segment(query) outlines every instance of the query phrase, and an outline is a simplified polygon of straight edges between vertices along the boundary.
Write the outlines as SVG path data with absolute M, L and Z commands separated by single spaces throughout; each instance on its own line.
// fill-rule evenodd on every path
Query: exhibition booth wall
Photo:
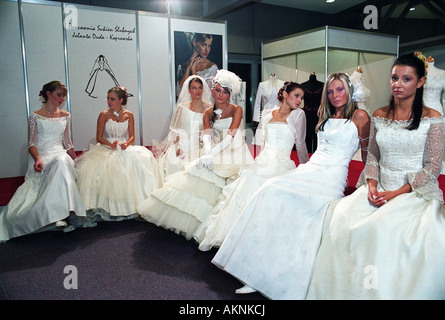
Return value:
M 324 82 L 329 74 L 337 72 L 343 72 L 351 75 L 359 66 L 362 71 L 364 85 L 372 92 L 366 103 L 367 108 L 370 113 L 387 104 L 390 98 L 390 92 L 388 80 L 391 67 L 399 52 L 399 37 L 395 36 L 341 28 L 325 26 L 279 39 L 262 43 L 262 78 L 266 81 L 271 73 L 275 73 L 277 77 L 285 81 L 295 81 L 302 84 L 309 79 L 310 75 L 314 73 L 319 81 Z
M 39 93 L 44 83 L 58 79 L 67 85 L 68 95 L 64 107 L 72 114 L 72 137 L 76 151 L 87 150 L 91 143 L 95 143 L 96 124 L 99 113 L 108 108 L 106 99 L 108 90 L 115 85 L 125 86 L 131 95 L 126 108 L 133 112 L 135 119 L 135 144 L 150 146 L 152 139 L 163 139 L 167 133 L 172 111 L 176 100 L 178 66 L 189 59 L 193 51 L 189 42 L 189 35 L 195 33 L 211 34 L 213 38 L 212 47 L 208 59 L 217 64 L 218 68 L 227 68 L 227 22 L 191 20 L 160 14 L 154 14 L 145 12 L 44 1 L 10 1 L 0 0 L 0 24 L 2 28 L 0 53 L 1 75 L 0 91 L 3 98 L 0 104 L 0 149 L 0 178 L 23 176 L 26 171 L 28 152 L 28 118 L 30 113 L 41 108 Z

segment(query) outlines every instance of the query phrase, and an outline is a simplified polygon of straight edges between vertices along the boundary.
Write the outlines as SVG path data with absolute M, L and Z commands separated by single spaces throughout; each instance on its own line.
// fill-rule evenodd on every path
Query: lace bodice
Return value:
M 373 179 L 379 181 L 379 188 L 385 190 L 396 190 L 408 182 L 414 191 L 424 197 L 437 199 L 443 201 L 442 193 L 439 189 L 437 179 L 440 173 L 444 143 L 444 132 L 443 117 L 437 118 L 422 118 L 418 130 L 407 130 L 405 126 L 409 125 L 409 121 L 396 121 L 379 117 L 372 117 L 371 123 L 370 140 L 368 151 L 367 163 L 362 173 L 364 179 L 360 184 L 369 179 Z
M 41 155 L 43 155 L 51 152 L 74 148 L 71 138 L 70 126 L 71 124 L 71 116 L 56 118 L 50 118 L 39 115 L 33 112 L 30 116 L 28 124 L 29 128 L 28 147 L 35 146 Z
M 293 110 L 286 120 L 286 123 L 271 123 L 270 120 L 272 119 L 274 110 L 278 109 L 278 107 L 271 109 L 263 110 L 257 130 L 261 130 L 264 132 L 260 136 L 264 138 L 261 144 L 262 148 L 271 148 L 277 151 L 282 151 L 289 155 L 295 143 L 300 163 L 306 163 L 309 159 L 305 142 L 306 130 L 306 117 L 304 111 L 301 109 L 297 109 Z M 275 124 L 282 125 L 281 127 Z
M 216 63 L 209 68 L 197 72 L 197 76 L 198 75 L 204 79 L 205 79 L 207 84 L 208 84 L 209 88 L 212 88 L 213 86 L 212 81 L 218 70 Z
M 310 159 L 310 162 L 323 165 L 333 165 L 348 166 L 352 158 L 359 148 L 359 141 L 358 130 L 353 121 L 344 119 L 337 119 L 331 118 L 325 123 L 323 131 L 319 130 L 317 134 L 318 144 L 317 149 Z
M 423 100 L 424 105 L 428 107 L 432 108 L 438 111 L 443 115 L 444 111 L 443 101 L 445 100 L 445 95 L 442 99 L 442 94 L 445 90 L 445 71 L 441 74 L 429 74 L 426 82 L 424 87 Z
M 115 121 L 110 119 L 106 122 L 104 130 L 104 138 L 111 143 L 115 141 L 122 142 L 126 141 L 128 137 L 128 130 L 129 120 L 127 119 L 126 121 L 120 122 Z

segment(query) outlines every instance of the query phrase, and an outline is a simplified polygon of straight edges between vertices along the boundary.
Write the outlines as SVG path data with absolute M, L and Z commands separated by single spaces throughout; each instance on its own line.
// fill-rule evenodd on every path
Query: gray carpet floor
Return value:
M 7 300 L 233 300 L 267 300 L 260 294 L 237 295 L 234 291 L 242 285 L 239 281 L 212 264 L 211 260 L 216 253 L 216 249 L 206 252 L 198 250 L 196 242 L 187 240 L 183 237 L 144 221 L 132 220 L 119 222 L 102 222 L 93 228 L 79 229 L 69 233 L 58 231 L 48 231 L 12 239 L 0 245 L 0 300 Z

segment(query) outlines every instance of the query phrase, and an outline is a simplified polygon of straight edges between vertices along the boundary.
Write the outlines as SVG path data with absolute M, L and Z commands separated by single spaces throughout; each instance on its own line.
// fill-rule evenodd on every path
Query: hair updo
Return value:
M 55 80 L 45 84 L 39 94 L 40 97 L 42 102 L 45 103 L 47 102 L 48 98 L 47 92 L 54 92 L 60 89 L 64 95 L 65 97 L 67 94 L 67 89 L 65 85 L 59 81 Z
M 122 105 L 126 105 L 127 103 L 128 96 L 129 96 L 126 88 L 121 86 L 116 86 L 112 88 L 107 92 L 109 93 L 113 92 L 114 93 L 117 95 L 118 99 L 123 99 L 122 104 Z
M 292 81 L 288 82 L 288 81 L 284 83 L 283 87 L 281 87 L 277 95 L 277 99 L 281 102 L 283 101 L 284 97 L 283 98 L 283 93 L 284 91 L 288 93 L 289 94 L 298 88 L 302 90 L 304 90 L 303 89 L 300 84 L 297 83 Z

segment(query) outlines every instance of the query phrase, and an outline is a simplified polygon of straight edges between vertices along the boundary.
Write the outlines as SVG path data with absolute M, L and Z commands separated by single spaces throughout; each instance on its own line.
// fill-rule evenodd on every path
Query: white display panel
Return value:
M 278 79 L 285 81 L 296 81 L 297 75 L 297 61 L 295 55 L 291 55 L 287 56 L 284 56 L 266 60 L 263 61 L 263 68 L 262 81 L 265 81 L 269 79 L 271 74 L 274 73 Z
M 168 19 L 161 17 L 139 14 L 139 21 L 140 47 L 140 64 L 141 86 L 141 100 L 142 110 L 141 114 L 142 124 L 143 144 L 147 146 L 152 144 L 152 139 L 162 139 L 167 135 L 172 109 L 171 84 L 170 71 L 171 61 L 168 43 Z
M 388 104 L 390 96 L 389 82 L 389 75 L 390 69 L 398 53 L 398 37 L 338 28 L 324 27 L 262 44 L 263 52 L 262 60 L 263 66 L 263 79 L 269 75 L 272 70 L 276 70 L 277 77 L 284 80 L 292 80 L 292 73 L 297 73 L 297 82 L 302 83 L 308 80 L 311 72 L 315 72 L 318 80 L 323 82 L 330 73 L 341 72 L 352 74 L 358 66 L 362 67 L 364 84 L 370 90 L 371 95 L 366 104 L 368 110 L 371 114 L 377 109 Z M 308 39 L 314 39 L 310 44 Z M 293 48 L 294 52 L 289 52 Z
M 130 11 L 126 12 L 83 7 L 77 6 L 78 26 L 74 26 L 66 30 L 68 54 L 68 67 L 72 121 L 72 131 L 73 139 L 78 150 L 88 149 L 91 143 L 96 143 L 96 126 L 99 113 L 108 108 L 107 101 L 107 93 L 110 88 L 117 85 L 124 86 L 133 97 L 129 97 L 127 104 L 125 108 L 133 112 L 135 120 L 135 144 L 139 144 L 139 110 L 137 68 L 137 48 L 135 13 Z
M 58 80 L 65 84 L 66 77 L 64 63 L 64 52 L 63 37 L 62 18 L 62 9 L 60 3 L 54 3 L 50 5 L 23 3 L 23 19 L 26 48 L 27 73 L 30 98 L 30 112 L 40 109 L 42 105 L 39 99 L 39 93 L 44 84 L 54 80 Z
M 76 151 L 85 150 L 95 141 L 97 119 L 100 112 L 108 108 L 106 98 L 108 90 L 116 84 L 125 86 L 133 96 L 129 98 L 127 108 L 133 112 L 135 119 L 135 144 L 151 145 L 152 139 L 161 139 L 166 136 L 175 100 L 174 59 L 174 40 L 171 35 L 176 31 L 209 32 L 221 38 L 220 54 L 222 68 L 227 68 L 226 23 L 220 22 L 174 19 L 167 15 L 143 12 L 39 0 L 8 1 L 0 0 L 0 25 L 2 29 L 0 52 L 1 91 L 3 98 L 0 104 L 0 148 L 8 151 L 0 153 L 0 178 L 23 176 L 26 172 L 28 152 L 28 114 L 42 107 L 38 95 L 44 83 L 54 80 L 59 80 L 67 84 L 68 92 L 66 107 L 72 114 L 72 135 Z M 22 55 L 22 29 L 24 38 Z
M 0 168 L 0 178 L 8 177 L 21 176 L 26 172 L 28 149 L 27 150 L 28 135 L 27 114 L 25 90 L 25 86 L 21 48 L 21 41 L 18 10 L 17 2 L 12 2 L 0 1 L 0 20 L 2 26 L 0 36 L 0 78 L 0 93 L 2 98 L 0 101 Z

